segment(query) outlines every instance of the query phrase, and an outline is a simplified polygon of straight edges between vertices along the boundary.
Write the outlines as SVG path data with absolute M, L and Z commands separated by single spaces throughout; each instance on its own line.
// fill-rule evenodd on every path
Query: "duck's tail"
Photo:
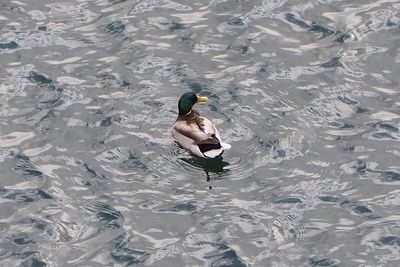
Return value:
M 219 148 L 215 148 L 207 151 L 202 152 L 205 157 L 208 158 L 216 158 L 222 155 L 225 149 L 226 150 L 227 150 L 231 148 L 231 145 L 226 143 L 220 142 L 220 144 Z
M 229 150 L 231 147 L 231 145 L 227 143 L 220 142 L 221 146 L 224 150 Z
M 203 154 L 206 158 L 210 158 L 211 159 L 216 158 L 222 155 L 224 151 L 221 147 L 220 149 L 215 149 L 204 152 Z

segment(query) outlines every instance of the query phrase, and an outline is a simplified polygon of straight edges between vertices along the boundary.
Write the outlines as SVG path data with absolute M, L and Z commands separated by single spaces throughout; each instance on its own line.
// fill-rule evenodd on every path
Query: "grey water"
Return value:
M 392 0 L 253 0 L 217 0 L 205 1 L 183 0 L 73 0 L 56 1 L 0 0 L 0 266 L 400 266 L 400 1 Z M 197 105 L 197 110 L 215 122 L 224 140 L 233 146 L 220 160 L 204 161 L 189 156 L 171 137 L 170 128 L 177 115 L 177 100 L 187 90 L 210 98 L 205 105 Z

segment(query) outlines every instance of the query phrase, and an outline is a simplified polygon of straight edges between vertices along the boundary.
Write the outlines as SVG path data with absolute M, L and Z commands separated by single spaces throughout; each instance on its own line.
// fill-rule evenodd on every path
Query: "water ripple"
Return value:
M 132 1 L 118 0 L 80 1 L 76 3 L 11 1 L 0 5 L 0 55 L 2 62 L 0 73 L 0 168 L 3 174 L 0 183 L 0 266 L 44 266 L 51 265 L 120 266 L 132 265 L 169 266 L 330 266 L 351 265 L 394 266 L 399 259 L 399 226 L 398 219 L 400 169 L 398 163 L 400 152 L 398 69 L 400 54 L 396 40 L 400 23 L 398 2 L 384 0 L 367 3 L 344 1 L 316 1 L 300 2 L 272 0 L 241 1 L 215 0 L 208 2 L 157 0 Z M 220 160 L 210 161 L 192 157 L 172 139 L 169 129 L 177 115 L 177 99 L 185 90 L 207 96 L 210 101 L 195 108 L 215 122 L 224 140 L 233 146 Z

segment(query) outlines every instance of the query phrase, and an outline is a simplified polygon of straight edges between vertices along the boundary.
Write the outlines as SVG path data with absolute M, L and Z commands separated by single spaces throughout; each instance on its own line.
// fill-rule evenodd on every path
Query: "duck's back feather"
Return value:
M 220 135 L 218 131 L 210 120 L 204 117 L 199 115 L 196 111 L 192 111 L 193 113 L 191 117 L 178 118 L 174 124 L 172 128 L 172 134 L 182 147 L 188 150 L 192 153 L 200 157 L 211 158 L 215 158 L 222 155 L 225 149 L 230 149 L 230 144 L 222 143 Z

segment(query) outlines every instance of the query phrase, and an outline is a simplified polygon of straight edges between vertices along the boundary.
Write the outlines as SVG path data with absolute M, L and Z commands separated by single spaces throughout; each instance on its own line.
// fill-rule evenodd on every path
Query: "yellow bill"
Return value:
M 209 99 L 207 97 L 203 96 L 197 96 L 197 103 L 204 103 Z

